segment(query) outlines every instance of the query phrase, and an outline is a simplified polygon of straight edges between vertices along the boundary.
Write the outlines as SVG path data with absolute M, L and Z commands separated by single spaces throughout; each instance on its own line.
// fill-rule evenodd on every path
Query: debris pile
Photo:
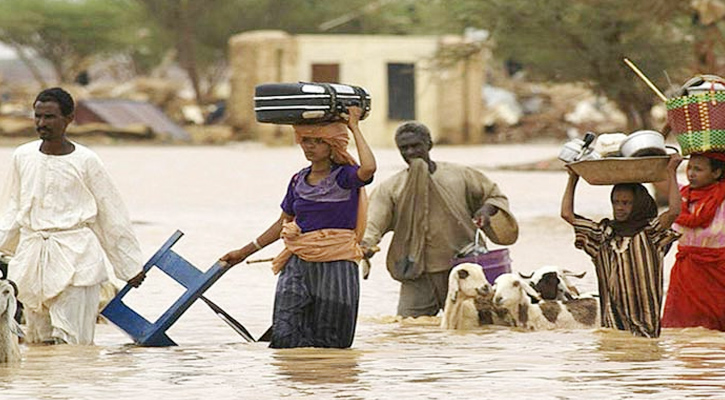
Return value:
M 585 131 L 602 132 L 620 132 L 626 125 L 626 118 L 611 102 L 594 94 L 582 85 L 570 84 L 537 84 L 514 80 L 510 80 L 505 83 L 505 87 L 488 86 L 482 91 L 486 109 L 483 118 L 487 142 L 494 143 L 517 143 L 541 141 L 563 141 L 572 136 L 581 136 Z
M 68 136 L 98 143 L 115 143 L 119 141 L 204 144 L 215 144 L 229 142 L 232 138 L 231 129 L 221 124 L 224 120 L 218 114 L 223 102 L 204 108 L 196 105 L 184 85 L 173 79 L 140 77 L 123 83 L 105 81 L 94 82 L 89 85 L 62 85 L 73 95 L 76 102 L 76 120 L 68 129 Z M 40 89 L 34 84 L 4 84 L 0 79 L 0 140 L 9 143 L 23 142 L 36 137 L 33 118 L 32 102 Z

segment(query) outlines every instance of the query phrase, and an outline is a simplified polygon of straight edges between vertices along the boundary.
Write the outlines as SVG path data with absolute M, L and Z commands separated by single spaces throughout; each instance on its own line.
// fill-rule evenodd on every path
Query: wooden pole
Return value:
M 255 259 L 246 261 L 247 264 L 259 263 L 266 262 L 270 262 L 274 260 L 274 258 L 265 258 L 263 259 Z
M 665 103 L 667 100 L 666 96 L 638 69 L 628 58 L 624 58 L 624 62 L 648 85 L 657 95 Z

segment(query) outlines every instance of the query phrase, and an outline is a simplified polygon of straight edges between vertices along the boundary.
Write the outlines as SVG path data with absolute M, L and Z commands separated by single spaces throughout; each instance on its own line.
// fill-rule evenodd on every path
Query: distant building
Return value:
M 292 143 L 291 127 L 256 123 L 254 112 L 254 87 L 263 83 L 305 81 L 344 83 L 365 87 L 372 95 L 372 113 L 362 124 L 364 133 L 370 144 L 378 146 L 394 146 L 393 132 L 400 123 L 409 120 L 418 120 L 429 126 L 436 142 L 456 144 L 481 142 L 483 133 L 480 117 L 482 108 L 481 89 L 484 79 L 484 63 L 489 50 L 467 42 L 459 36 L 305 35 L 292 35 L 279 31 L 254 31 L 233 36 L 230 41 L 231 92 L 227 112 L 228 123 L 236 129 L 241 138 L 258 139 L 268 143 Z M 446 53 L 449 58 L 437 58 Z

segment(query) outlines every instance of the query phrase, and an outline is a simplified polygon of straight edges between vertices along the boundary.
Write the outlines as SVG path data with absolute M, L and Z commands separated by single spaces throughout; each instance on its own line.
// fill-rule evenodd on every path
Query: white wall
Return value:
M 387 63 L 412 63 L 416 65 L 415 87 L 416 119 L 430 127 L 435 139 L 438 125 L 437 98 L 437 85 L 435 77 L 428 65 L 428 61 L 436 52 L 438 40 L 435 36 L 426 37 L 338 35 L 298 35 L 297 39 L 298 43 L 298 73 L 301 80 L 311 80 L 312 64 L 340 64 L 340 82 L 364 87 L 372 94 L 372 113 L 361 125 L 364 133 L 370 144 L 376 146 L 394 146 L 393 135 L 395 129 L 402 121 L 392 121 L 387 119 L 388 110 L 387 97 Z

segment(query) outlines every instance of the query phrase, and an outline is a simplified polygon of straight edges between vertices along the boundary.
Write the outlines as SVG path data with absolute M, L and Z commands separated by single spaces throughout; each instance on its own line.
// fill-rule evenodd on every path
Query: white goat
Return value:
M 580 293 L 576 287 L 571 283 L 568 277 L 583 278 L 586 272 L 578 274 L 558 266 L 542 266 L 527 276 L 521 273 L 518 274 L 528 281 L 530 285 L 540 294 L 541 299 L 546 300 L 555 300 L 568 301 L 579 297 Z
M 480 326 L 479 319 L 474 299 L 481 296 L 487 296 L 492 299 L 492 289 L 484 274 L 481 266 L 473 263 L 463 263 L 454 267 L 449 274 L 448 292 L 441 320 L 441 327 L 445 329 L 470 329 Z
M 15 290 L 9 280 L 0 280 L 0 363 L 5 363 L 16 362 L 20 360 L 20 351 L 18 343 L 18 337 L 22 336 L 22 332 L 14 317 L 16 312 L 17 306 Z
M 526 282 L 518 275 L 507 273 L 499 276 L 496 280 L 494 286 L 494 305 L 505 308 L 515 320 L 517 327 L 534 330 L 589 328 L 599 326 L 599 310 L 598 299 L 591 297 L 575 299 L 569 301 L 543 300 L 533 305 L 531 298 L 540 298 L 539 294 Z

